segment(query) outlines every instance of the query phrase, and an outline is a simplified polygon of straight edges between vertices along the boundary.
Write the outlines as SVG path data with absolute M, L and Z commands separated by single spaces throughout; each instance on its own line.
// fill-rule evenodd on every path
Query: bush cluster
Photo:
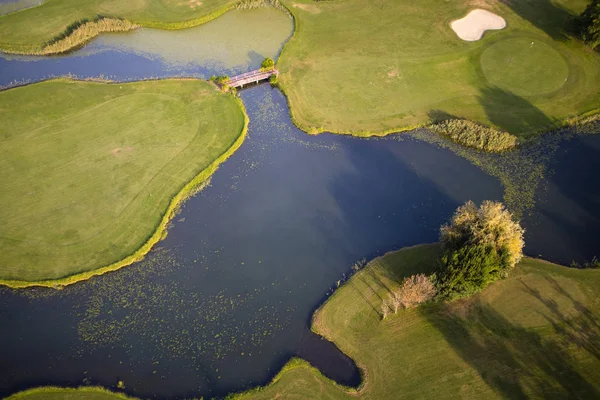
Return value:
M 466 146 L 490 152 L 501 152 L 515 147 L 518 141 L 516 136 L 490 127 L 483 126 L 467 120 L 455 119 L 451 119 L 434 124 L 428 127 L 434 132 L 448 136 L 453 140 Z
M 265 70 L 269 70 L 273 69 L 275 65 L 274 60 L 268 57 L 266 58 L 265 58 L 261 64 L 261 69 Z
M 439 296 L 444 299 L 451 299 L 471 295 L 483 289 L 491 283 L 507 276 L 509 271 L 521 260 L 524 243 L 523 237 L 524 231 L 518 223 L 514 221 L 510 212 L 499 202 L 485 201 L 478 207 L 471 201 L 458 208 L 452 218 L 451 223 L 441 227 L 441 240 L 443 248 L 443 255 L 440 260 L 440 269 L 437 276 Z
M 593 0 L 587 7 L 581 15 L 574 19 L 572 23 L 575 34 L 587 45 L 592 48 L 600 47 L 600 0 Z

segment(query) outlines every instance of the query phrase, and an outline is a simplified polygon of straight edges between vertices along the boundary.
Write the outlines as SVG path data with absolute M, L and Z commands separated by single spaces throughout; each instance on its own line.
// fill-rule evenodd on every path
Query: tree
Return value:
M 268 57 L 266 58 L 265 58 L 261 65 L 261 69 L 269 70 L 270 69 L 274 68 L 275 62 L 274 64 L 274 60 Z
M 597 48 L 600 44 L 600 0 L 593 0 L 587 7 L 581 15 L 575 19 L 573 23 L 575 32 L 584 43 L 592 48 Z
M 478 292 L 486 287 L 491 283 L 500 278 L 505 274 L 509 267 L 508 260 L 508 250 L 502 249 L 498 252 L 492 245 L 479 244 L 477 245 L 466 245 L 459 249 L 447 252 L 442 256 L 441 261 L 440 279 L 439 286 L 440 297 L 444 299 L 451 299 L 468 296 Z
M 471 200 L 464 205 L 458 208 L 453 216 L 450 224 L 441 226 L 441 241 L 445 250 L 452 252 L 467 246 L 476 246 L 481 245 L 493 247 L 496 252 L 507 251 L 507 265 L 512 268 L 521 260 L 524 243 L 523 237 L 524 231 L 518 222 L 513 221 L 512 214 L 500 203 L 492 201 L 484 201 L 479 209 Z
M 394 305 L 394 311 L 397 312 L 398 307 L 397 303 L 401 304 L 404 308 L 410 308 L 430 300 L 436 295 L 437 291 L 432 281 L 425 274 L 417 274 L 404 279 L 402 285 L 398 291 L 393 294 L 394 299 L 391 304 Z

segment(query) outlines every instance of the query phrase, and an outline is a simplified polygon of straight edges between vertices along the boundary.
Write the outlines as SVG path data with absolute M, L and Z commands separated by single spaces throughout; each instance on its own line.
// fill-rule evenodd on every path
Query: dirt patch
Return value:
M 317 14 L 321 13 L 321 11 L 319 7 L 315 5 L 309 4 L 307 4 L 293 3 L 293 7 L 296 8 L 306 11 L 312 14 Z
M 121 147 L 111 150 L 111 154 L 117 157 L 124 153 L 130 153 L 133 149 L 132 147 L 128 147 L 120 148 Z
M 188 4 L 191 9 L 194 10 L 198 7 L 202 6 L 203 3 L 201 1 L 193 0 L 189 0 Z
M 468 13 L 464 18 L 450 22 L 451 27 L 454 31 L 462 40 L 469 41 L 475 41 L 480 40 L 486 30 L 497 30 L 505 28 L 506 24 L 505 20 L 501 17 L 489 11 L 481 9 L 476 9 Z

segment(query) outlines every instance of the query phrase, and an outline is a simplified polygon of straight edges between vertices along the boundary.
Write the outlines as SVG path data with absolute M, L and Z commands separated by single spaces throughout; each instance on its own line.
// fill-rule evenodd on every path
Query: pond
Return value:
M 267 85 L 259 85 L 239 92 L 251 120 L 246 143 L 214 174 L 209 187 L 187 201 L 169 228 L 169 234 L 143 261 L 126 268 L 57 291 L 46 289 L 12 290 L 0 287 L 0 345 L 4 351 L 0 361 L 0 396 L 28 387 L 50 384 L 75 386 L 89 383 L 112 387 L 122 379 L 128 393 L 142 397 L 218 396 L 268 382 L 291 356 L 302 356 L 338 382 L 353 385 L 359 380 L 354 364 L 331 344 L 310 333 L 311 314 L 350 273 L 352 264 L 404 246 L 437 241 L 439 226 L 466 200 L 502 199 L 513 188 L 529 190 L 533 205 L 523 208 L 528 253 L 565 263 L 588 260 L 598 252 L 600 232 L 599 136 L 574 136 L 567 131 L 552 134 L 511 154 L 498 156 L 462 149 L 423 130 L 369 140 L 329 134 L 309 136 L 292 125 L 284 95 Z M 266 56 L 276 57 L 293 26 L 290 18 L 271 9 L 232 12 L 204 26 L 180 32 L 141 31 L 101 37 L 69 56 L 48 58 L 0 57 L 0 86 L 17 81 L 35 81 L 54 75 L 72 74 L 82 77 L 106 76 L 121 80 L 186 75 L 205 77 L 224 72 L 240 72 L 254 68 Z M 238 31 L 248 45 L 233 49 L 211 30 L 228 32 L 227 17 L 237 24 L 262 25 L 282 17 L 280 28 L 268 32 L 279 41 L 267 44 L 260 28 Z M 180 45 L 168 38 L 186 34 L 190 42 Z

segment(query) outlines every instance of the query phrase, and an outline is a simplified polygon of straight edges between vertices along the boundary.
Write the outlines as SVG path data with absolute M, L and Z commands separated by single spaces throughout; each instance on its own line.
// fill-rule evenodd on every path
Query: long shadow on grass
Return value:
M 490 306 L 477 302 L 458 310 L 457 304 L 429 308 L 422 311 L 426 319 L 441 332 L 446 340 L 463 360 L 470 364 L 480 375 L 486 383 L 504 398 L 574 398 L 583 399 L 598 398 L 600 394 L 597 387 L 578 371 L 576 360 L 572 357 L 574 344 L 584 339 L 587 346 L 579 346 L 587 351 L 597 345 L 600 332 L 597 318 L 584 305 L 573 302 L 578 315 L 568 317 L 559 313 L 549 300 L 544 299 L 535 291 L 530 292 L 525 288 L 525 292 L 536 297 L 546 305 L 544 312 L 550 311 L 553 330 L 552 334 L 543 337 L 536 331 L 525 329 L 512 323 Z M 594 351 L 588 351 L 588 356 L 597 357 Z M 584 333 L 576 331 L 585 327 Z
M 503 130 L 517 135 L 522 137 L 526 137 L 541 128 L 548 127 L 552 124 L 552 120 L 545 115 L 542 111 L 525 99 L 515 94 L 497 87 L 490 87 L 482 90 L 479 98 L 479 102 L 483 107 L 489 120 L 494 124 Z
M 533 25 L 544 32 L 555 40 L 563 41 L 567 39 L 568 35 L 566 32 L 568 24 L 574 15 L 564 8 L 550 0 L 501 0 L 502 3 L 509 7 L 518 15 L 522 18 L 528 21 Z

